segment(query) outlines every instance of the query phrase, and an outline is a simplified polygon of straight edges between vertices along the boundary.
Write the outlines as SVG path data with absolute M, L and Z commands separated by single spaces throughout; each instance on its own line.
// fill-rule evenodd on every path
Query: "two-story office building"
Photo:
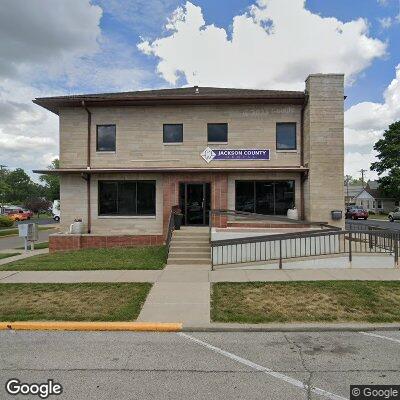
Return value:
M 159 244 L 164 243 L 171 207 L 181 207 L 185 225 L 207 225 L 210 209 L 229 209 L 269 215 L 286 215 L 289 208 L 297 207 L 299 218 L 308 221 L 319 221 L 342 226 L 343 220 L 332 220 L 331 211 L 344 209 L 343 164 L 344 160 L 343 127 L 344 77 L 340 74 L 313 74 L 307 78 L 304 91 L 254 90 L 201 87 L 40 98 L 34 99 L 35 103 L 60 116 L 60 168 L 51 172 L 61 175 L 61 228 L 65 232 L 76 217 L 82 219 L 87 233 L 83 235 L 59 235 L 51 239 L 50 250 L 140 244 Z M 221 218 L 214 223 L 221 227 L 226 227 L 226 219 Z

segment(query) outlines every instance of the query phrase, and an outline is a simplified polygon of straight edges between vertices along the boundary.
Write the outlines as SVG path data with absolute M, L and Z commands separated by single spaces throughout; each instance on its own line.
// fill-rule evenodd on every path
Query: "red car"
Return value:
M 369 215 L 367 210 L 366 210 L 361 206 L 352 206 L 347 208 L 345 216 L 346 218 L 350 218 L 354 220 L 362 219 L 367 220 Z
M 32 212 L 28 210 L 18 209 L 14 209 L 10 210 L 6 210 L 6 214 L 10 219 L 14 221 L 18 221 L 29 220 L 33 215 L 33 213 Z

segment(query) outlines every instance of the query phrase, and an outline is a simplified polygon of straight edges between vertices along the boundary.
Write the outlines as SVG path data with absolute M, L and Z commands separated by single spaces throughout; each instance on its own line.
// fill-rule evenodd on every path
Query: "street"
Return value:
M 229 399 L 348 399 L 350 384 L 399 384 L 400 368 L 400 332 L 386 332 L 256 333 L 147 333 L 103 332 L 84 333 L 74 332 L 42 332 L 2 331 L 0 335 L 0 357 L 1 361 L 0 380 L 0 399 L 16 398 L 5 393 L 5 382 L 11 378 L 16 378 L 25 383 L 41 383 L 51 379 L 63 386 L 63 394 L 50 398 L 73 399 L 210 399 L 224 398 Z M 37 397 L 22 396 L 29 399 Z
M 24 246 L 24 239 L 18 236 L 11 236 L 9 237 L 0 237 L 0 250 L 13 249 L 15 248 Z M 39 231 L 38 235 L 39 239 L 38 242 L 43 242 L 48 240 L 49 235 L 56 232 L 56 229 L 48 229 L 50 230 Z

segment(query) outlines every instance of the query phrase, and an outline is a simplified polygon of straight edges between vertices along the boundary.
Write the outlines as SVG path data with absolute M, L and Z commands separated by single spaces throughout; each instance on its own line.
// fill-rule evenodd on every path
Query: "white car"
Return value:
M 60 220 L 60 201 L 58 200 L 54 200 L 52 209 L 52 213 L 54 221 L 59 222 Z
M 396 220 L 400 220 L 400 207 L 397 207 L 394 211 L 389 213 L 388 216 L 388 218 L 390 222 L 394 222 Z

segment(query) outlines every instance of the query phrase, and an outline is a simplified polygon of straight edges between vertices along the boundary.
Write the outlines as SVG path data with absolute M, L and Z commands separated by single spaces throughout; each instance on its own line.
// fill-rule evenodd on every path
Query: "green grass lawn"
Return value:
M 49 243 L 47 242 L 40 242 L 42 243 L 38 243 L 36 244 L 35 242 L 34 248 L 35 250 L 44 249 L 49 247 Z M 19 248 L 15 248 L 19 250 L 20 249 L 24 249 L 24 247 L 17 247 Z
M 165 266 L 167 255 L 167 251 L 166 246 L 149 246 L 145 247 L 119 248 L 97 249 L 89 249 L 77 251 L 61 252 L 39 255 L 31 257 L 0 266 L 0 270 L 101 270 L 120 270 L 124 269 L 131 270 L 140 270 L 138 269 L 153 270 L 161 269 Z
M 369 217 L 370 220 L 374 219 L 379 220 L 383 220 L 387 221 L 388 219 L 388 215 L 386 214 L 370 214 Z
M 136 319 L 139 313 L 151 287 L 150 283 L 81 283 L 77 284 L 0 284 L 0 321 L 54 320 L 75 321 L 131 321 Z
M 2 259 L 10 257 L 21 254 L 19 253 L 0 253 L 0 259 Z
M 0 230 L 0 237 L 3 236 L 13 236 L 18 235 L 18 228 L 14 228 L 10 229 L 5 229 Z M 39 226 L 39 231 L 54 229 L 54 227 L 44 226 Z
M 211 309 L 211 317 L 213 321 L 222 322 L 257 323 L 288 322 L 368 322 L 373 323 L 396 322 L 400 321 L 400 282 L 362 281 L 318 281 L 314 282 L 284 282 L 220 283 L 213 284 Z

